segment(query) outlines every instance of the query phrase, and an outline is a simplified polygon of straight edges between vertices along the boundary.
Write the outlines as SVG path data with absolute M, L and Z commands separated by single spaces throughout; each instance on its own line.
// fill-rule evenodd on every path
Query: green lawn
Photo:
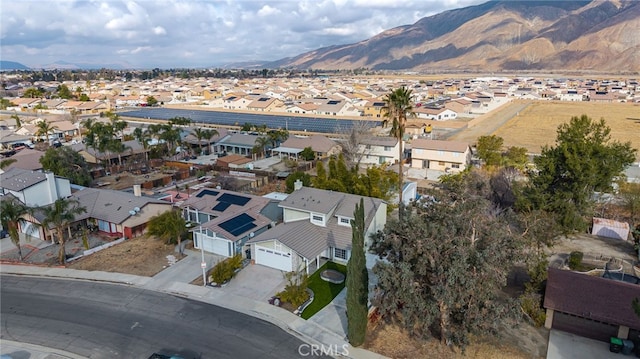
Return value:
M 307 319 L 311 317 L 328 304 L 340 293 L 345 286 L 346 281 L 341 284 L 335 284 L 325 281 L 319 277 L 321 272 L 326 269 L 334 269 L 346 275 L 347 270 L 345 266 L 331 262 L 327 262 L 319 269 L 309 277 L 309 287 L 314 293 L 314 301 L 305 309 L 301 315 L 302 318 Z

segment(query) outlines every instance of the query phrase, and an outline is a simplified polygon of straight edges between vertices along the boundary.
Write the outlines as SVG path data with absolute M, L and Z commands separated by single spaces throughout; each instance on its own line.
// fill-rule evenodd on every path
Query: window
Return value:
M 441 161 L 440 161 L 437 163 L 441 166 L 445 166 L 445 162 Z
M 313 222 L 314 221 L 322 222 L 323 221 L 323 217 L 322 216 L 314 215 L 312 217 Z
M 350 224 L 350 219 L 345 217 L 341 217 L 339 218 L 339 222 L 341 225 L 345 225 L 349 226 Z
M 453 165 L 452 163 L 452 168 L 460 169 L 458 168 L 460 168 L 460 164 L 458 164 L 454 163 Z
M 334 249 L 334 257 L 337 258 L 345 260 L 347 259 L 347 251 L 343 249 L 335 248 Z
M 368 144 L 364 147 L 367 149 L 371 149 L 371 145 L 368 145 Z
M 384 146 L 384 151 L 390 151 L 393 149 L 389 146 Z

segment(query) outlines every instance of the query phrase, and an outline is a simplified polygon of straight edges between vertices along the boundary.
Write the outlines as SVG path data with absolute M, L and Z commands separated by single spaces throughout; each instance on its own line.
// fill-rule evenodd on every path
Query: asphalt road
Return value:
M 303 342 L 271 324 L 246 315 L 203 303 L 160 293 L 123 286 L 91 282 L 11 276 L 1 276 L 1 319 L 0 338 L 60 349 L 94 359 L 111 358 L 145 359 L 155 352 L 167 355 L 178 354 L 186 359 L 195 358 L 300 358 L 299 349 Z

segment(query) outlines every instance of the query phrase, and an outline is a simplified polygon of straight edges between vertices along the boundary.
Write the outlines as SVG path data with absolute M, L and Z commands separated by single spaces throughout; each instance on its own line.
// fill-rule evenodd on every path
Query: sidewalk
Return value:
M 383 356 L 366 350 L 350 347 L 344 337 L 312 321 L 305 320 L 284 309 L 271 305 L 265 302 L 260 302 L 211 288 L 187 284 L 198 275 L 192 276 L 197 270 L 201 271 L 199 264 L 201 258 L 200 253 L 189 251 L 188 256 L 159 274 L 151 278 L 125 274 L 94 271 L 87 271 L 70 269 L 3 264 L 0 268 L 0 272 L 4 274 L 10 274 L 99 281 L 129 285 L 179 296 L 207 303 L 235 311 L 267 321 L 279 327 L 287 332 L 308 343 L 326 347 L 348 348 L 348 358 L 361 359 L 385 358 Z M 188 282 L 179 281 L 189 277 Z M 207 260 L 208 266 L 213 265 Z M 183 270 L 189 274 L 182 274 Z
M 37 345 L 12 341 L 3 339 L 1 343 L 0 350 L 0 355 L 7 355 L 11 358 L 48 359 L 84 359 L 84 357 L 64 351 L 56 349 L 48 348 Z

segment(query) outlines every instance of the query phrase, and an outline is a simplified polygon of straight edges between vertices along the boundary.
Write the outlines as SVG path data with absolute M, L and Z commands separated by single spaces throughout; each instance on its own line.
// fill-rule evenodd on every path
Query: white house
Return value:
M 363 199 L 365 219 L 365 248 L 369 247 L 371 234 L 383 229 L 386 223 L 386 214 L 387 204 L 379 199 L 307 187 L 303 187 L 298 183 L 295 191 L 278 205 L 283 209 L 283 223 L 251 238 L 247 243 L 250 244 L 252 262 L 284 271 L 305 271 L 312 274 L 321 265 L 320 260 L 324 258 L 344 264 L 349 260 L 351 253 L 352 231 L 350 222 L 354 217 L 355 206 Z
M 375 137 L 369 137 L 362 140 L 358 147 L 358 154 L 360 156 L 360 164 L 367 165 L 372 165 L 393 164 L 399 162 L 399 145 L 400 143 L 396 137 L 377 136 Z
M 442 121 L 455 120 L 457 117 L 457 113 L 450 109 L 446 108 L 437 108 L 439 109 L 424 107 L 419 107 L 413 110 L 417 118 L 424 119 L 428 119 L 438 121 Z
M 47 205 L 55 202 L 57 199 L 71 196 L 70 182 L 68 179 L 56 176 L 50 172 L 43 173 L 43 172 L 32 171 L 14 167 L 1 174 L 0 175 L 0 189 L 3 195 L 11 194 L 28 206 L 35 207 Z

